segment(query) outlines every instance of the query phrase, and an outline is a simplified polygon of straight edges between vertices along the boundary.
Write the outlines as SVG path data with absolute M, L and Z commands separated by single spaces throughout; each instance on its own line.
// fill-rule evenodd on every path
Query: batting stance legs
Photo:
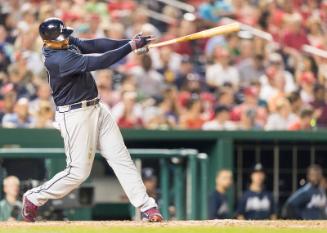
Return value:
M 102 155 L 113 169 L 130 201 L 135 207 L 139 207 L 142 212 L 146 211 L 157 206 L 154 200 L 148 196 L 141 178 L 136 168 L 124 143 L 119 129 L 106 106 L 100 103 L 96 105 L 77 109 L 65 112 L 56 112 L 56 121 L 59 123 L 61 135 L 64 140 L 67 166 L 65 170 L 55 175 L 52 179 L 40 186 L 26 192 L 27 193 L 23 196 L 36 206 L 42 206 L 50 199 L 58 199 L 63 197 L 79 186 L 82 182 L 86 180 L 90 173 L 94 159 L 96 149 L 98 148 Z

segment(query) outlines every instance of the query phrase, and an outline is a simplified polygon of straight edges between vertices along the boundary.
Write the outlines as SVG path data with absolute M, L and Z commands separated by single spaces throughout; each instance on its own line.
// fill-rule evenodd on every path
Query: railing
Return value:
M 185 219 L 197 219 L 197 208 L 198 198 L 204 201 L 207 197 L 207 174 L 208 170 L 207 165 L 207 155 L 203 154 L 198 154 L 198 151 L 193 149 L 130 149 L 129 151 L 133 159 L 159 159 L 160 169 L 161 210 L 165 219 L 169 219 L 170 192 L 172 187 L 174 195 L 174 202 L 176 209 L 176 219 L 180 220 Z M 0 158 L 45 158 L 47 161 L 47 166 L 50 171 L 48 173 L 52 176 L 57 172 L 58 168 L 52 168 L 53 160 L 64 159 L 65 155 L 64 149 L 60 148 L 0 148 Z M 197 188 L 198 162 L 201 164 L 200 173 L 202 185 Z M 201 209 L 201 217 L 205 220 L 207 211 L 207 205 L 204 205 Z M 173 184 L 171 188 L 170 184 L 170 176 L 169 167 L 172 166 L 173 176 Z M 185 193 L 185 180 L 187 183 L 187 193 Z M 186 160 L 186 166 L 183 166 L 183 160 Z M 97 152 L 96 157 L 100 157 L 99 153 Z M 183 179 L 185 173 L 186 175 L 186 179 Z

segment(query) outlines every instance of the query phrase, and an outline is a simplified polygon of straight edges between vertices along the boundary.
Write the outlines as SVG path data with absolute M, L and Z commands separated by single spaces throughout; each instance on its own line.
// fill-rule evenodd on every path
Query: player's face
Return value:
M 251 178 L 252 182 L 258 185 L 262 185 L 264 183 L 265 179 L 265 174 L 262 172 L 254 172 L 251 176 Z
M 144 180 L 144 184 L 146 188 L 147 191 L 152 191 L 156 190 L 157 186 L 157 180 L 155 178 L 151 178 L 153 179 Z
M 4 192 L 7 194 L 5 195 L 13 196 L 17 197 L 19 193 L 19 185 L 14 182 L 12 182 L 8 183 L 4 188 Z
M 316 169 L 310 169 L 308 173 L 308 178 L 309 182 L 315 185 L 319 185 L 321 181 L 322 177 L 321 171 L 320 171 Z
M 222 171 L 219 175 L 217 179 L 218 184 L 227 189 L 228 188 L 232 185 L 233 181 L 233 176 L 231 172 L 229 171 Z

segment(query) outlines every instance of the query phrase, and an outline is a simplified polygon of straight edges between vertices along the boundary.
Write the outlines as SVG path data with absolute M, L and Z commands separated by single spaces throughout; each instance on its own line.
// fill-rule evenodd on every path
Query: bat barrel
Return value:
M 209 29 L 199 32 L 181 37 L 166 41 L 154 44 L 150 44 L 148 48 L 153 48 L 157 47 L 166 46 L 171 44 L 189 41 L 199 39 L 207 38 L 219 35 L 222 35 L 231 33 L 239 31 L 241 27 L 239 23 L 233 23 L 225 25 Z

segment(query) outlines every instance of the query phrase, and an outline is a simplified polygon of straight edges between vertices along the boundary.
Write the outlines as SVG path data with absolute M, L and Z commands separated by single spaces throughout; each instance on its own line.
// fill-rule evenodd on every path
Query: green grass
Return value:
M 34 226 L 30 224 L 25 225 L 17 226 L 0 226 L 0 233 L 171 233 L 169 232 L 178 233 L 326 233 L 327 229 L 303 228 L 272 228 L 240 227 L 217 227 L 183 226 L 179 227 L 165 226 L 143 226 L 130 227 L 132 226 L 124 227 L 125 226 L 120 227 L 114 226 L 115 227 L 101 226 L 71 226 L 64 224 L 61 226 Z

